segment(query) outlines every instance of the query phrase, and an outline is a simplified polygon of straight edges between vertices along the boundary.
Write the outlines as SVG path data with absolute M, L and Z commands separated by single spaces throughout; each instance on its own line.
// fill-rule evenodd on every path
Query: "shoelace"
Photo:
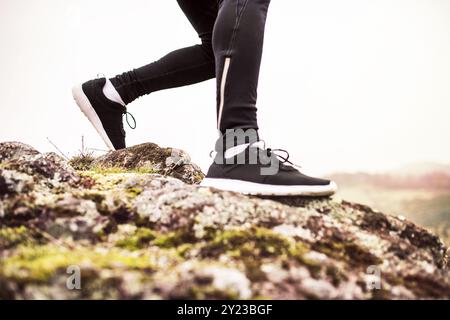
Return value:
M 279 159 L 281 159 L 281 161 L 283 164 L 287 163 L 293 167 L 302 168 L 300 165 L 294 163 L 289 160 L 288 161 L 290 154 L 289 156 L 289 152 L 283 149 L 274 149 L 268 148 L 267 151 L 269 157 L 273 154 Z M 278 152 L 276 151 L 284 152 L 286 154 L 286 158 L 281 155 L 275 152 Z
M 301 168 L 301 166 L 294 163 L 289 160 L 290 155 L 288 151 L 284 149 L 278 149 L 266 148 L 265 146 L 266 144 L 264 140 L 261 140 L 255 143 L 257 148 L 267 151 L 267 156 L 270 157 L 273 155 L 277 157 L 283 164 L 289 164 L 289 165 L 294 167 Z M 283 152 L 285 155 L 285 157 L 281 155 L 276 152 Z M 263 148 L 260 147 L 259 142 L 263 142 Z
M 136 126 L 137 124 L 135 118 L 130 112 L 129 113 L 125 107 L 123 114 L 125 115 L 126 121 L 129 127 L 134 130 L 135 128 L 136 130 Z M 129 121 L 129 118 L 130 116 L 133 122 L 133 126 L 131 125 Z

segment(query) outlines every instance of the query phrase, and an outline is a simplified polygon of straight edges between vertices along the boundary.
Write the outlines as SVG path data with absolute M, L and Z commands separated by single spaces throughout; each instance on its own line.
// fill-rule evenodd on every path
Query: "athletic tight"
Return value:
M 201 44 L 177 50 L 166 55 L 159 60 L 137 69 L 118 75 L 110 80 L 126 104 L 131 102 L 141 96 L 160 90 L 195 84 L 213 78 L 217 78 L 217 120 L 218 128 L 222 133 L 227 129 L 258 129 L 257 120 L 257 110 L 256 106 L 258 81 L 263 46 L 265 23 L 270 0 L 177 0 L 180 7 L 198 34 L 201 40 Z

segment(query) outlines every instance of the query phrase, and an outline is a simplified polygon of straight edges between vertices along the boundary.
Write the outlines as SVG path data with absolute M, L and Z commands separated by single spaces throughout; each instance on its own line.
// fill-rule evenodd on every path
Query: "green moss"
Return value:
M 117 249 L 112 249 L 105 251 L 98 251 L 91 247 L 73 249 L 69 249 L 52 245 L 40 246 L 20 247 L 14 255 L 0 262 L 0 275 L 6 278 L 12 279 L 18 282 L 47 282 L 53 276 L 59 272 L 65 273 L 69 265 L 79 265 L 83 270 L 83 266 L 99 269 L 116 269 L 120 268 L 149 271 L 153 270 L 153 266 L 150 261 L 149 257 L 145 254 L 135 254 Z
M 144 190 L 142 188 L 136 187 L 131 187 L 127 188 L 127 191 L 129 195 L 133 198 L 134 198 L 140 195 Z
M 13 228 L 4 228 L 0 229 L 0 249 L 8 249 L 16 246 L 20 244 L 30 244 L 34 242 L 32 233 L 24 226 Z
M 185 230 L 180 230 L 172 232 L 161 234 L 154 240 L 152 244 L 161 248 L 169 249 L 174 248 L 188 244 L 192 244 L 198 240 L 189 232 Z M 184 251 L 186 251 L 186 247 L 184 247 Z
M 217 256 L 225 252 L 231 256 L 238 257 L 256 257 L 260 258 L 278 256 L 284 255 L 292 257 L 297 257 L 305 253 L 305 249 L 302 245 L 280 235 L 268 229 L 262 228 L 255 228 L 248 230 L 230 230 L 222 232 L 218 232 L 213 240 L 201 250 L 208 256 Z
M 182 230 L 166 233 L 160 233 L 144 227 L 138 227 L 134 233 L 122 239 L 118 240 L 114 246 L 134 251 L 142 249 L 151 246 L 155 246 L 164 249 L 176 250 L 174 252 L 180 257 L 184 257 L 194 246 L 196 239 L 187 232 Z
M 89 186 L 84 189 L 89 189 L 94 186 L 96 190 L 103 191 L 109 191 L 112 189 L 114 189 L 124 181 L 124 177 L 120 175 L 131 174 L 136 174 L 140 175 L 147 174 L 154 174 L 159 172 L 152 169 L 146 169 L 142 168 L 134 169 L 128 169 L 112 167 L 108 168 L 99 167 L 95 167 L 87 171 L 82 171 L 78 173 L 82 176 Z M 145 190 L 140 187 L 138 183 L 132 185 L 126 186 L 125 191 L 125 195 L 130 198 L 134 198 L 140 194 Z
M 262 228 L 255 228 L 248 230 L 232 230 L 221 232 L 217 232 L 215 237 L 200 249 L 203 256 L 216 258 L 222 254 L 226 254 L 241 261 L 245 265 L 247 277 L 252 281 L 262 281 L 266 279 L 265 273 L 260 269 L 264 258 L 276 257 L 287 263 L 291 261 L 301 263 L 311 270 L 316 271 L 320 270 L 321 266 L 317 263 L 306 258 L 305 255 L 309 250 L 304 244 L 294 241 L 268 229 Z
M 138 228 L 134 234 L 124 239 L 119 240 L 114 244 L 118 247 L 123 248 L 130 250 L 138 250 L 147 247 L 152 240 L 156 239 L 157 235 L 155 232 L 147 228 Z
M 185 258 L 190 250 L 195 246 L 191 243 L 186 243 L 179 246 L 178 246 L 176 251 L 178 256 Z
M 345 259 L 345 252 L 342 243 L 328 242 L 326 242 L 321 243 L 316 243 L 313 245 L 313 249 L 326 255 L 329 257 L 339 260 L 341 260 Z
M 90 171 L 96 174 L 103 174 L 101 175 L 108 174 L 119 174 L 128 173 L 147 174 L 153 174 L 158 173 L 160 172 L 152 168 L 137 168 L 129 169 L 118 167 L 106 167 L 96 166 L 92 168 L 91 167 Z
M 350 241 L 346 242 L 338 242 L 331 241 L 327 242 L 317 243 L 313 245 L 313 249 L 320 252 L 325 254 L 330 257 L 339 260 L 349 261 L 348 262 L 354 265 L 361 265 L 365 266 L 382 264 L 382 260 L 377 257 L 371 253 L 367 250 L 356 244 Z

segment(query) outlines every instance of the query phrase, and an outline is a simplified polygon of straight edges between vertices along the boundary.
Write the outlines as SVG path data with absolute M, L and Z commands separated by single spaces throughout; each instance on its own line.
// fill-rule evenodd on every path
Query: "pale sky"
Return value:
M 354 171 L 359 170 L 380 171 L 419 161 L 450 162 L 450 0 L 272 0 L 267 24 L 264 54 L 261 72 L 258 104 L 261 135 L 272 147 L 288 149 L 291 158 L 312 173 L 325 173 L 339 170 Z M 85 136 L 89 147 L 105 149 L 101 140 L 73 102 L 71 95 L 71 86 L 103 74 L 109 77 L 156 60 L 170 51 L 199 42 L 197 36 L 174 0 L 31 0 L 0 0 L 0 106 L 2 116 L 0 122 L 0 141 L 17 140 L 27 143 L 42 151 L 55 151 L 46 140 L 47 136 L 66 153 L 74 155 L 81 146 L 81 135 Z M 128 109 L 137 119 L 137 130 L 128 130 L 127 144 L 131 145 L 149 141 L 186 150 L 205 171 L 210 161 L 208 155 L 217 136 L 215 120 L 215 81 L 211 80 L 197 85 L 154 93 L 131 104 Z

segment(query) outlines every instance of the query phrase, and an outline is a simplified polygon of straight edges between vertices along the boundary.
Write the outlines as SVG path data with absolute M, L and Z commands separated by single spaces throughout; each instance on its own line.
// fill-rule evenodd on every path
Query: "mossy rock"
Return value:
M 141 173 L 154 173 L 173 177 L 181 180 L 186 183 L 193 184 L 199 184 L 204 177 L 204 175 L 198 166 L 191 162 L 190 156 L 185 152 L 181 150 L 172 148 L 162 148 L 155 144 L 151 143 L 145 143 L 124 149 L 110 152 L 94 160 L 91 165 L 91 169 L 100 173 L 110 173 L 115 171 Z
M 19 227 L 5 228 L 0 228 L 0 249 L 10 249 L 19 245 L 29 245 L 37 242 L 39 236 L 29 230 L 24 226 Z
M 50 278 L 60 273 L 65 273 L 68 267 L 73 265 L 82 266 L 86 268 L 102 270 L 103 269 L 111 269 L 138 270 L 150 272 L 154 270 L 154 266 L 151 262 L 150 258 L 147 254 L 143 253 L 138 254 L 114 248 L 110 249 L 104 249 L 88 247 L 71 249 L 53 245 L 46 245 L 44 246 L 25 246 L 21 247 L 11 256 L 6 258 L 0 262 L 0 276 L 20 283 L 41 282 L 48 282 Z

